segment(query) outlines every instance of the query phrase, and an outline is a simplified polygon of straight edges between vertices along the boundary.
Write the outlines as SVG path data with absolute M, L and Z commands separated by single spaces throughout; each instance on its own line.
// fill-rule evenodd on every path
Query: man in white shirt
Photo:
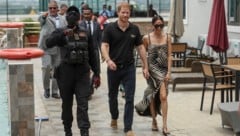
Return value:
M 100 56 L 99 56 L 101 41 L 101 37 L 102 37 L 101 35 L 102 31 L 100 30 L 100 26 L 98 22 L 96 22 L 93 18 L 92 20 L 93 14 L 92 9 L 88 7 L 82 10 L 83 14 L 83 19 L 80 23 L 80 27 L 81 26 L 85 27 L 88 31 L 89 36 L 91 39 L 93 47 L 94 46 L 96 54 L 97 54 L 97 59 L 99 63 L 97 64 L 100 64 Z M 91 85 L 91 92 L 93 95 L 94 91 L 94 87 L 91 83 L 90 87 Z M 89 99 L 93 98 L 91 97 L 91 95 Z

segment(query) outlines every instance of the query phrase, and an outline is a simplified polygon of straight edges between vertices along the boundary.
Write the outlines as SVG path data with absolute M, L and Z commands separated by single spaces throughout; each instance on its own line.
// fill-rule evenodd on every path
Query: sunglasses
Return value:
M 156 28 L 156 29 L 160 27 L 162 29 L 164 26 L 164 24 L 157 24 L 153 26 Z
M 48 7 L 48 9 L 54 9 L 54 10 L 58 8 L 56 7 Z

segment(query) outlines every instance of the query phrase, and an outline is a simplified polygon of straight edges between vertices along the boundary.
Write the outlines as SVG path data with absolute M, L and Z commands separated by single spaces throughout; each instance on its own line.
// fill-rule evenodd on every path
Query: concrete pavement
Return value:
M 200 112 L 201 84 L 195 84 L 191 85 L 187 84 L 188 85 L 179 85 L 173 93 L 169 84 L 169 94 L 168 99 L 169 103 L 168 120 L 168 128 L 172 136 L 233 136 L 234 134 L 231 128 L 222 128 L 221 123 L 221 119 L 217 104 L 220 100 L 220 92 L 216 93 L 215 103 L 213 113 L 212 115 L 209 114 L 210 110 L 210 102 L 212 94 L 207 90 L 204 105 L 204 110 Z M 95 92 L 92 99 L 89 102 L 89 115 L 91 123 L 90 136 L 124 136 L 123 129 L 123 116 L 124 100 L 119 93 L 119 106 L 120 114 L 118 122 L 119 126 L 117 130 L 112 130 L 110 127 L 110 122 L 111 120 L 108 105 L 107 85 L 106 78 L 106 65 L 104 62 L 102 65 L 101 81 L 101 85 Z M 40 134 L 42 136 L 64 136 L 63 126 L 61 119 L 61 100 L 52 98 L 46 99 L 43 96 L 43 92 L 41 70 L 41 59 L 33 59 L 34 66 L 35 98 L 35 112 L 36 116 L 49 117 L 49 121 L 42 122 Z M 162 129 L 162 120 L 161 116 L 158 116 L 158 124 L 160 132 L 151 132 L 151 118 L 141 117 L 134 112 L 133 130 L 137 136 L 162 136 L 161 127 Z M 135 103 L 139 102 L 142 98 L 146 83 L 142 75 L 141 68 L 137 68 L 137 77 L 135 99 Z M 80 136 L 78 127 L 77 129 L 76 116 L 76 102 L 73 107 L 74 112 L 73 133 L 74 136 Z M 38 125 L 37 121 L 35 125 L 37 136 Z

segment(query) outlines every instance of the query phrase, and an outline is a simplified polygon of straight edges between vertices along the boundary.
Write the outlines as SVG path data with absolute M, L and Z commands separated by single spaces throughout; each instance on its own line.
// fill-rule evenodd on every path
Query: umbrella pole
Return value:
M 178 42 L 177 41 L 177 37 L 176 34 L 175 30 L 176 32 L 176 0 L 174 0 L 174 16 L 173 27 L 173 31 L 174 43 Z
M 227 55 L 226 51 L 222 52 L 219 52 L 219 53 L 220 64 L 224 64 L 222 65 L 227 64 Z

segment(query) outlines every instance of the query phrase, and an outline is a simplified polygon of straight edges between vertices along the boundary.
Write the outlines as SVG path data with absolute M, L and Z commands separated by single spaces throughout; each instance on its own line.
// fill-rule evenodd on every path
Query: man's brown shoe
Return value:
M 131 131 L 127 131 L 126 136 L 134 136 L 136 135 L 132 132 L 134 131 L 129 130 Z
M 114 129 L 117 129 L 117 120 L 112 119 L 111 123 L 111 127 Z

